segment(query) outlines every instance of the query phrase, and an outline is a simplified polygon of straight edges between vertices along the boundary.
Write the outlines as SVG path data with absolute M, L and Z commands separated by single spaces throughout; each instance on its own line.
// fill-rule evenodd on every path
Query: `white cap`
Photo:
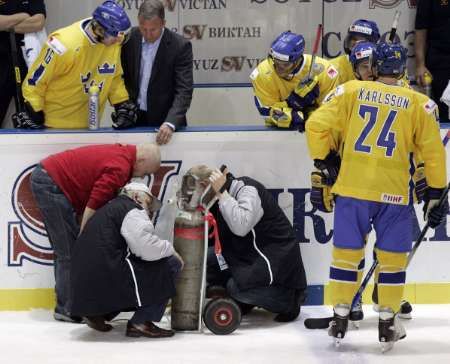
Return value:
M 122 188 L 126 191 L 130 191 L 143 192 L 150 196 L 152 199 L 152 203 L 150 207 L 151 211 L 156 211 L 160 209 L 162 205 L 161 201 L 154 196 L 151 192 L 149 188 L 146 184 L 139 182 L 131 182 L 127 184 Z

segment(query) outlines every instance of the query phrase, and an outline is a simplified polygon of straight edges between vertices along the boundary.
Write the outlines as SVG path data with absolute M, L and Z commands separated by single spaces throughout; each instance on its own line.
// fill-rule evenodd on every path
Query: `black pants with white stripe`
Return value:
M 216 285 L 225 287 L 230 297 L 237 301 L 250 305 L 257 306 L 274 313 L 285 313 L 290 311 L 294 305 L 295 295 L 295 289 L 289 289 L 285 287 L 274 285 L 241 290 L 232 276 L 229 269 L 222 271 L 220 270 L 213 247 L 208 248 L 207 267 L 207 282 L 209 286 Z

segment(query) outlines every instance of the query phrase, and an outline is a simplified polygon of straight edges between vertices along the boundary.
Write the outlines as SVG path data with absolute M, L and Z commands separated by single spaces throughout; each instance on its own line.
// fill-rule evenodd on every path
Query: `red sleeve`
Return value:
M 103 171 L 102 175 L 97 179 L 91 191 L 87 206 L 92 209 L 97 210 L 113 198 L 117 196 L 119 189 L 123 187 L 128 182 L 131 177 L 131 172 L 130 168 L 125 168 L 125 165 L 116 164 L 116 165 L 106 167 Z

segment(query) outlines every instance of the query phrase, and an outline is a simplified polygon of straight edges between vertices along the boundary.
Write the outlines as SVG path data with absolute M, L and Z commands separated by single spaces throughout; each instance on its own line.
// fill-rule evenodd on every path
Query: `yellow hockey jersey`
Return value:
M 305 54 L 303 64 L 300 69 L 291 80 L 286 80 L 278 76 L 271 60 L 267 59 L 260 63 L 253 71 L 250 76 L 254 91 L 256 104 L 261 115 L 265 117 L 269 116 L 271 107 L 281 107 L 285 110 L 291 110 L 285 101 L 298 84 L 307 78 L 311 66 L 312 56 Z M 316 101 L 317 107 L 321 103 L 325 96 L 337 86 L 338 72 L 328 61 L 316 56 L 313 72 L 313 76 L 317 74 L 320 94 Z M 284 126 L 289 127 L 289 125 Z
M 99 117 L 101 117 L 107 98 L 112 105 L 125 101 L 129 98 L 123 79 L 123 72 L 120 60 L 121 45 L 117 44 L 106 46 L 100 43 L 95 43 L 83 29 L 90 19 L 85 19 L 69 26 L 58 30 L 51 34 L 34 64 L 29 70 L 22 87 L 24 99 L 30 103 L 35 111 L 43 111 L 45 116 L 45 126 L 56 128 L 88 128 L 88 88 L 94 84 L 100 87 L 99 102 Z
M 339 73 L 338 76 L 337 85 L 338 85 L 342 84 L 351 80 L 355 80 L 357 78 L 355 78 L 352 65 L 347 54 L 344 54 L 340 56 L 329 60 L 330 63 L 337 69 Z
M 313 112 L 306 124 L 306 133 L 309 151 L 313 159 L 324 159 L 332 147 L 332 135 L 337 134 L 342 136 L 342 163 L 338 178 L 331 191 L 336 194 L 366 200 L 405 205 L 409 203 L 410 153 L 416 151 L 420 152 L 425 164 L 425 173 L 429 187 L 442 188 L 446 186 L 446 155 L 440 136 L 437 118 L 437 105 L 429 98 L 411 89 L 370 81 L 350 81 L 345 84 L 338 86 L 334 92 L 327 96 L 320 108 Z

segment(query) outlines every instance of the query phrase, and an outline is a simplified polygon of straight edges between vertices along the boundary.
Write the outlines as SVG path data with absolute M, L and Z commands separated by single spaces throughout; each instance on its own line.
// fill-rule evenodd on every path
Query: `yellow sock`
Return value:
M 361 269 L 358 269 L 361 261 L 364 256 L 364 249 L 345 249 L 333 247 L 333 258 L 330 269 L 330 285 L 331 299 L 333 306 L 340 304 L 346 304 L 350 305 L 361 281 L 362 273 Z
M 394 313 L 398 312 L 400 307 L 400 303 L 403 296 L 406 277 L 405 266 L 406 268 L 407 253 L 397 253 L 384 251 L 376 249 L 379 264 L 378 283 L 378 298 L 380 307 L 386 307 L 392 309 Z

